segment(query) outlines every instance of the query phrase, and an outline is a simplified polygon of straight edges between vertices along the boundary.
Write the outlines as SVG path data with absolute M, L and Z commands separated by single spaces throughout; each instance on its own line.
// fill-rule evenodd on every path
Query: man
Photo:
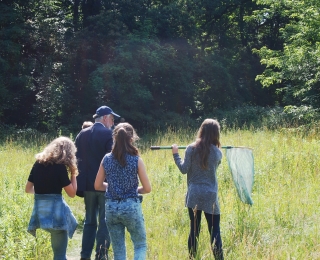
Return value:
M 110 153 L 113 143 L 111 127 L 114 125 L 114 116 L 121 117 L 112 111 L 112 109 L 107 106 L 101 106 L 96 110 L 96 114 L 92 116 L 95 120 L 95 123 L 90 127 L 81 130 L 77 136 L 75 142 L 77 149 L 77 154 L 79 174 L 77 177 L 77 182 L 78 188 L 77 195 L 83 197 L 84 197 L 85 209 L 85 217 L 82 241 L 81 260 L 90 260 L 95 241 L 96 239 L 96 251 L 95 260 L 104 260 L 108 258 L 108 250 L 110 246 L 110 242 L 109 233 L 106 226 L 105 219 L 105 201 L 104 192 L 100 191 L 95 191 L 94 186 L 95 179 L 102 159 L 106 153 Z

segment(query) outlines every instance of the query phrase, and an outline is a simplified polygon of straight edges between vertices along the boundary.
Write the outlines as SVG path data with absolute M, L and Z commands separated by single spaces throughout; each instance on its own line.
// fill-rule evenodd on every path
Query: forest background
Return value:
M 219 1 L 205 0 L 116 0 L 0 0 L 0 126 L 2 135 L 17 129 L 68 134 L 79 130 L 84 120 L 91 120 L 96 108 L 102 105 L 108 105 L 138 129 L 150 130 L 181 123 L 199 123 L 204 117 L 215 117 L 228 126 L 239 126 L 256 124 L 266 118 L 279 117 L 289 125 L 310 123 L 319 120 L 320 26 L 320 2 L 313 0 L 300 1 L 284 0 L 223 0 Z M 267 127 L 279 125 L 279 121 L 269 120 Z

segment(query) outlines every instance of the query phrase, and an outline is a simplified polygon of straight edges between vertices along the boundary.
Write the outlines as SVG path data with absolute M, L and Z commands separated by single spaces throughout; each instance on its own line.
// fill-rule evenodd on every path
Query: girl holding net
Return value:
M 178 146 L 175 144 L 172 145 L 172 151 L 175 162 L 181 173 L 187 174 L 187 184 L 188 188 L 186 196 L 186 206 L 188 209 L 190 221 L 190 231 L 188 239 L 188 246 L 190 258 L 195 257 L 197 250 L 197 242 L 200 231 L 201 215 L 203 211 L 207 221 L 208 228 L 210 235 L 210 242 L 212 246 L 213 253 L 216 260 L 222 260 L 223 256 L 222 243 L 220 231 L 220 209 L 218 199 L 218 185 L 216 173 L 217 168 L 221 161 L 222 157 L 221 147 L 219 139 L 220 135 L 220 126 L 217 120 L 211 119 L 205 119 L 198 131 L 196 141 L 187 146 L 185 153 L 184 160 L 181 159 L 178 152 Z

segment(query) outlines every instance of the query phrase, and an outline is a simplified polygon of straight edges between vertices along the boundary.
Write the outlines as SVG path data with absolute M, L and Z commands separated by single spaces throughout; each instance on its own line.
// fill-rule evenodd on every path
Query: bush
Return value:
M 312 124 L 310 125 L 314 125 L 320 118 L 320 114 L 318 109 L 314 109 L 310 107 L 302 106 L 301 107 L 289 106 L 284 108 L 282 107 L 271 107 L 248 106 L 244 106 L 229 110 L 221 110 L 217 109 L 211 114 L 205 116 L 204 118 L 216 118 L 220 123 L 223 128 L 239 128 L 243 129 L 248 128 L 263 128 L 272 129 L 289 128 L 302 126 Z

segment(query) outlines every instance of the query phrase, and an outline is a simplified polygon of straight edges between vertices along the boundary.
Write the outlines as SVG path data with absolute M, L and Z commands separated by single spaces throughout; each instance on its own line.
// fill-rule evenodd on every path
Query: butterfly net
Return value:
M 232 148 L 226 150 L 226 155 L 229 167 L 232 174 L 232 178 L 236 188 L 238 194 L 242 202 L 252 205 L 253 201 L 251 197 L 252 189 L 254 181 L 254 160 L 252 150 L 247 148 Z

